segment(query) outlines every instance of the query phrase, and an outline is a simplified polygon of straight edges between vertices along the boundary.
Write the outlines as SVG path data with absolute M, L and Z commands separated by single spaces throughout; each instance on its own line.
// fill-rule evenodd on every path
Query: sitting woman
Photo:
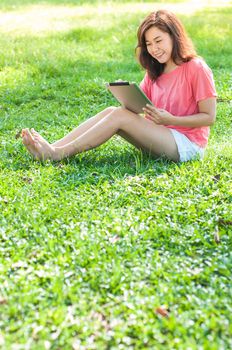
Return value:
M 188 37 L 179 19 L 171 12 L 164 10 L 159 10 L 148 15 L 138 29 L 138 36 L 137 55 L 140 63 L 146 70 L 145 76 L 140 86 L 154 106 L 148 105 L 144 110 L 144 115 L 139 115 L 121 107 L 109 107 L 89 119 L 61 139 L 52 144 L 48 143 L 40 134 L 33 129 L 22 129 L 22 140 L 26 148 L 36 159 L 43 160 L 47 159 L 58 160 L 95 148 L 104 143 L 116 134 L 120 136 L 141 150 L 149 153 L 156 157 L 164 156 L 173 161 L 187 161 L 199 157 L 203 157 L 204 151 L 208 141 L 210 125 L 214 123 L 216 115 L 216 93 L 212 73 L 210 69 L 202 59 L 198 58 L 191 41 Z

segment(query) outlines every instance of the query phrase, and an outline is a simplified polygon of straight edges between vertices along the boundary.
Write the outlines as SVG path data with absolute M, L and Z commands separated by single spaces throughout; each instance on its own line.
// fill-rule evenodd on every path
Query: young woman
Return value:
M 140 64 L 145 68 L 146 74 L 140 86 L 155 106 L 146 105 L 143 117 L 123 108 L 109 107 L 86 121 L 64 137 L 51 145 L 38 133 L 33 129 L 22 129 L 22 140 L 27 149 L 36 159 L 43 160 L 47 159 L 58 160 L 95 148 L 110 139 L 113 135 L 117 134 L 138 148 L 157 157 L 164 156 L 173 161 L 186 161 L 198 157 L 202 157 L 208 140 L 209 132 L 209 126 L 214 123 L 216 114 L 216 93 L 212 73 L 210 69 L 202 59 L 198 58 L 191 42 L 186 33 L 182 24 L 172 12 L 161 10 L 152 13 L 145 18 L 138 30 L 138 37 L 137 54 Z

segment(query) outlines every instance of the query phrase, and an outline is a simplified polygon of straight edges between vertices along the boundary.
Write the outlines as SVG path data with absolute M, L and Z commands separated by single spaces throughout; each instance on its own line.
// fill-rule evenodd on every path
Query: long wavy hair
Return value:
M 150 78 L 154 81 L 164 72 L 165 64 L 160 63 L 148 53 L 146 44 L 145 35 L 146 31 L 152 27 L 156 27 L 162 31 L 168 33 L 171 38 L 173 43 L 173 47 L 171 57 L 175 64 L 180 65 L 181 63 L 189 61 L 193 58 L 197 56 L 195 49 L 191 40 L 188 36 L 182 24 L 178 18 L 171 12 L 166 10 L 160 10 L 153 12 L 146 17 L 139 27 L 137 33 L 138 43 L 136 47 L 136 54 L 139 61 L 142 67 L 146 69 L 148 74 Z

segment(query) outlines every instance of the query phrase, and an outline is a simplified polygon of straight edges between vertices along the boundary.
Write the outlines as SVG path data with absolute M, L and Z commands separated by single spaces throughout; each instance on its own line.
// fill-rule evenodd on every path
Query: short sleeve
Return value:
M 190 61 L 190 66 L 191 82 L 193 95 L 196 102 L 212 97 L 217 97 L 214 81 L 213 75 L 211 70 L 208 66 L 204 61 L 199 59 L 195 59 L 195 60 Z
M 149 99 L 151 100 L 151 80 L 148 75 L 147 73 L 146 73 L 143 79 L 140 84 L 140 87 Z

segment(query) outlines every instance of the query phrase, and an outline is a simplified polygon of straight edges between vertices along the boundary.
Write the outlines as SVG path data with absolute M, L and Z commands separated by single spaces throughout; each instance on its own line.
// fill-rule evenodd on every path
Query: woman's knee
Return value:
M 107 115 L 111 113 L 117 109 L 118 108 L 114 106 L 110 106 L 106 108 L 105 111 Z
M 122 107 L 114 107 L 111 112 L 104 118 L 106 118 L 113 123 L 117 124 L 118 129 L 119 128 L 123 128 L 125 125 L 130 124 L 133 122 L 133 118 L 139 117 L 135 114 L 126 109 Z
M 122 118 L 122 116 L 126 113 L 123 113 L 123 108 L 121 107 L 108 107 L 109 113 L 105 116 L 109 119 L 112 119 L 115 120 L 116 116 L 118 120 Z

